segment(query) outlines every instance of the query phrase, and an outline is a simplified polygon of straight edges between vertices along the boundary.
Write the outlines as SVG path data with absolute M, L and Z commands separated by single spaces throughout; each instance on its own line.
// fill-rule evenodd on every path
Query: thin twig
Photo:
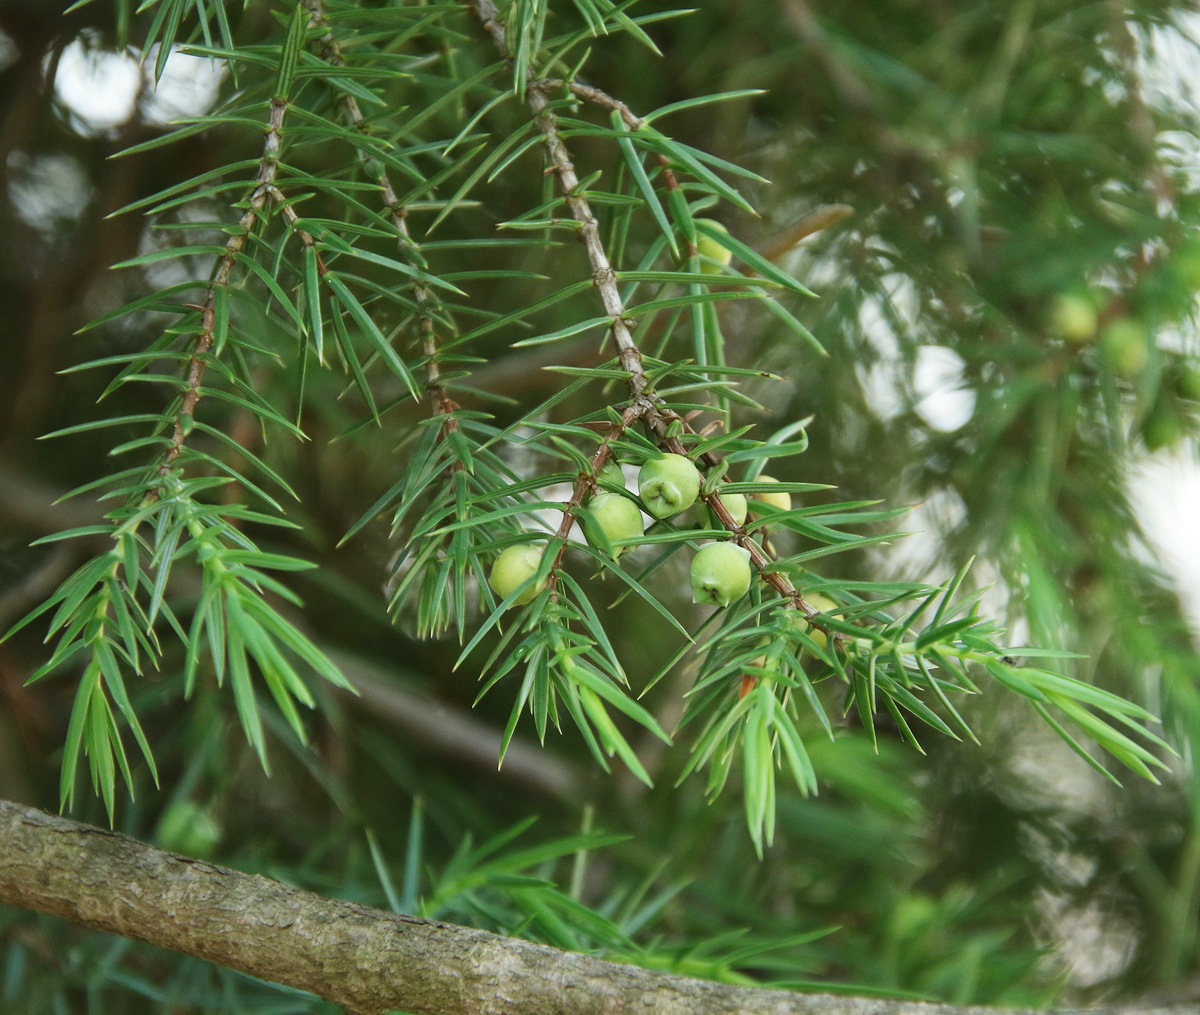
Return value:
M 182 454 L 196 406 L 201 397 L 201 385 L 207 366 L 207 357 L 215 343 L 217 291 L 228 284 L 239 254 L 244 246 L 257 216 L 274 192 L 281 146 L 282 127 L 288 104 L 286 99 L 276 97 L 271 99 L 268 126 L 259 163 L 257 182 L 249 197 L 249 205 L 226 244 L 218 262 L 201 311 L 201 329 L 193 344 L 186 372 L 186 384 L 180 409 L 175 418 L 172 439 L 158 470 L 159 476 L 164 478 L 170 473 L 172 463 Z M 150 494 L 152 498 L 159 496 L 157 489 Z
M 1157 153 L 1157 130 L 1153 113 L 1143 95 L 1143 83 L 1137 72 L 1138 62 L 1137 41 L 1122 4 L 1110 3 L 1112 34 L 1122 58 L 1119 64 L 1125 89 L 1130 133 L 1142 147 L 1148 163 L 1146 187 L 1155 199 L 1160 215 L 1175 206 L 1177 198 L 1174 184 L 1164 169 Z
M 842 102 L 848 107 L 861 111 L 872 109 L 876 105 L 869 87 L 842 61 L 835 56 L 835 52 L 817 18 L 804 0 L 781 0 L 783 14 L 795 33 L 807 46 L 813 58 L 821 64 L 828 78 L 834 86 Z
M 853 214 L 854 210 L 852 206 L 845 204 L 820 205 L 800 218 L 781 233 L 767 241 L 760 251 L 767 260 L 777 262 L 806 238 L 839 222 Z M 752 273 L 748 268 L 746 274 Z
M 627 429 L 641 418 L 641 410 L 630 405 L 623 413 L 619 424 L 611 426 L 591 460 L 589 472 L 582 472 L 577 479 L 571 498 L 564 506 L 562 519 L 556 537 L 562 541 L 547 582 L 552 591 L 557 583 L 557 573 L 567 547 L 567 539 L 577 511 L 588 493 L 596 490 L 600 472 L 612 456 L 611 443 L 621 437 Z
M 430 394 L 435 415 L 445 415 L 444 434 L 458 430 L 458 423 L 453 414 L 459 407 L 449 395 L 442 380 L 438 358 L 439 345 L 432 313 L 439 303 L 430 288 L 416 277 L 410 286 L 421 313 L 417 317 L 422 351 L 426 361 L 426 389 Z M 385 209 L 396 230 L 400 251 L 413 266 L 423 270 L 426 266 L 418 245 L 412 237 L 407 220 L 407 209 L 402 205 L 385 169 L 373 172 L 365 155 L 363 161 L 363 169 L 379 187 Z M 344 66 L 346 62 L 339 45 L 329 29 L 322 0 L 303 0 L 314 24 L 327 28 L 320 41 L 323 56 L 332 66 Z M 351 126 L 360 133 L 366 133 L 366 120 L 355 97 L 344 92 L 339 95 L 339 101 Z M 461 463 L 456 463 L 455 468 L 461 468 Z
M 600 89 L 574 81 L 569 81 L 559 78 L 544 78 L 531 81 L 527 87 L 531 90 L 546 92 L 566 90 L 579 98 L 619 113 L 626 124 L 633 130 L 639 130 L 646 122 L 634 114 L 627 104 L 609 95 Z

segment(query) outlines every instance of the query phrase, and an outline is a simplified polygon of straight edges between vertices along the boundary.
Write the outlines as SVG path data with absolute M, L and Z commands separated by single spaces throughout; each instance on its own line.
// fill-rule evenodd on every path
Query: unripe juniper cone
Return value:
M 628 547 L 614 545 L 617 541 L 638 538 L 644 531 L 641 511 L 633 500 L 618 493 L 602 492 L 593 497 L 588 506 L 592 524 L 585 526 L 585 532 L 594 546 L 592 527 L 597 525 L 610 545 L 614 557 L 619 557 Z
M 700 270 L 705 273 L 718 274 L 722 266 L 728 266 L 732 260 L 732 252 L 718 240 L 698 230 L 696 240 L 697 251 L 701 258 Z M 705 226 L 728 235 L 728 229 L 721 223 L 715 220 L 706 218 L 699 218 L 695 220 L 696 226 Z
M 785 490 L 776 492 L 759 492 L 752 495 L 754 499 L 783 511 L 791 510 L 792 502 L 791 494 Z M 760 475 L 755 482 L 762 483 L 779 483 L 779 479 L 766 475 Z
M 745 523 L 748 511 L 748 505 L 746 497 L 739 493 L 724 493 L 718 495 L 720 501 L 737 526 Z M 715 513 L 705 503 L 698 511 L 699 516 L 698 521 L 702 524 L 706 524 L 714 528 L 721 528 L 723 523 Z
M 543 549 L 540 544 L 520 544 L 508 547 L 500 553 L 493 564 L 488 583 L 501 599 L 506 598 L 520 586 L 534 575 L 540 565 Z M 523 605 L 533 600 L 546 584 L 544 580 L 532 584 L 515 599 L 513 605 Z
M 811 626 L 805 614 L 796 610 L 792 622 L 797 631 L 806 632 L 811 639 L 822 649 L 826 647 L 828 639 L 826 632 Z M 823 613 L 837 609 L 838 604 L 826 596 L 818 593 L 806 593 L 803 600 L 811 607 Z
M 668 454 L 650 459 L 641 467 L 639 475 L 639 494 L 648 512 L 660 520 L 671 517 L 693 505 L 699 493 L 701 482 L 699 471 L 690 460 L 680 455 Z
M 611 487 L 622 489 L 626 488 L 625 476 L 619 464 L 610 460 L 600 469 L 597 479 L 602 488 Z
M 690 574 L 694 602 L 720 606 L 726 606 L 745 595 L 749 590 L 752 574 L 749 551 L 731 542 L 711 542 L 701 547 L 692 561 Z

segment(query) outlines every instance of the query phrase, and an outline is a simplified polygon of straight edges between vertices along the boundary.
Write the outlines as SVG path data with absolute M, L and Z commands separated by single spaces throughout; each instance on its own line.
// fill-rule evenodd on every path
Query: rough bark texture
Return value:
M 955 1007 L 736 987 L 652 972 L 463 927 L 394 914 L 301 891 L 278 882 L 156 849 L 125 836 L 0 800 L 0 902 L 59 916 L 86 926 L 153 943 L 273 981 L 308 990 L 357 1014 L 374 1015 L 396 1009 L 433 1015 L 629 1015 L 640 1012 L 669 1015 L 1020 1015 L 1012 1010 Z M 1138 1011 L 1196 1015 L 1198 1004 L 1167 1008 L 1126 1008 L 1126 1015 Z

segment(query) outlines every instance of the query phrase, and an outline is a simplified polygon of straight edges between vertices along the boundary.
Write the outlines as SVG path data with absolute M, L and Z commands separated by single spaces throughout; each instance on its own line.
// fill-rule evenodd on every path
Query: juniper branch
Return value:
M 611 330 L 623 368 L 629 373 L 628 384 L 635 414 L 655 434 L 664 449 L 686 457 L 688 452 L 682 441 L 671 433 L 673 423 L 686 427 L 686 421 L 661 404 L 661 400 L 649 388 L 640 352 L 629 328 L 616 277 L 600 237 L 599 224 L 579 186 L 578 177 L 545 93 L 559 79 L 544 79 L 542 88 L 535 81 L 527 87 L 526 100 L 544 139 L 550 170 L 555 174 L 573 218 L 578 222 L 578 238 L 584 244 L 592 271 L 592 277 L 605 310 L 612 320 Z M 808 604 L 781 572 L 768 570 L 774 559 L 739 525 L 733 521 L 714 494 L 708 502 L 736 542 L 745 548 L 762 577 L 784 598 L 811 619 L 820 612 Z M 474 0 L 474 9 L 503 56 L 510 59 L 504 28 L 493 0 Z M 582 96 L 619 110 L 626 121 L 643 122 L 627 107 L 598 90 L 582 87 Z M 716 464 L 710 455 L 709 464 Z
M 459 407 L 449 395 L 443 382 L 438 361 L 439 343 L 431 311 L 437 307 L 438 301 L 428 286 L 415 277 L 410 286 L 420 311 L 417 323 L 422 352 L 426 361 L 426 389 L 430 394 L 435 415 L 445 415 L 444 432 L 449 433 L 458 429 L 458 423 L 453 414 Z M 407 209 L 401 203 L 386 169 L 371 170 L 368 159 L 363 156 L 363 169 L 379 188 L 383 206 L 397 233 L 399 251 L 416 268 L 424 270 L 426 263 L 408 225 Z M 304 0 L 305 8 L 309 11 L 313 24 L 327 27 L 320 40 L 323 58 L 333 66 L 345 66 L 341 47 L 328 27 L 323 0 Z M 356 98 L 347 92 L 340 92 L 338 98 L 350 126 L 357 131 L 366 131 L 366 119 Z
M 259 213 L 277 191 L 275 184 L 281 147 L 282 127 L 288 104 L 285 98 L 275 97 L 270 100 L 270 111 L 256 183 L 249 195 L 247 209 L 240 219 L 216 265 L 201 312 L 201 329 L 194 342 L 185 372 L 186 386 L 179 411 L 175 418 L 172 439 L 158 470 L 159 477 L 164 478 L 169 474 L 171 465 L 182 453 L 188 434 L 187 422 L 194 416 L 196 406 L 201 397 L 201 386 L 207 365 L 206 359 L 215 343 L 217 291 L 227 285 L 239 254 Z M 157 497 L 159 492 L 155 491 L 150 496 Z

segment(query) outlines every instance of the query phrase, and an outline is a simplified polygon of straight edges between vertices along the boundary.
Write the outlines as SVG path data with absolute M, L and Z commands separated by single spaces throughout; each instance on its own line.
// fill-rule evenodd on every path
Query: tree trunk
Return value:
M 0 801 L 0 902 L 45 913 L 205 959 L 255 976 L 309 991 L 358 1015 L 378 1015 L 395 1009 L 431 1015 L 610 1015 L 641 1012 L 663 1015 L 1020 1015 L 1015 1011 L 832 996 L 733 986 L 663 974 L 468 928 L 383 911 L 306 892 L 269 879 L 156 849 L 117 833 L 78 823 L 10 802 Z M 1158 1009 L 1176 1015 L 1197 1015 L 1200 1005 Z

